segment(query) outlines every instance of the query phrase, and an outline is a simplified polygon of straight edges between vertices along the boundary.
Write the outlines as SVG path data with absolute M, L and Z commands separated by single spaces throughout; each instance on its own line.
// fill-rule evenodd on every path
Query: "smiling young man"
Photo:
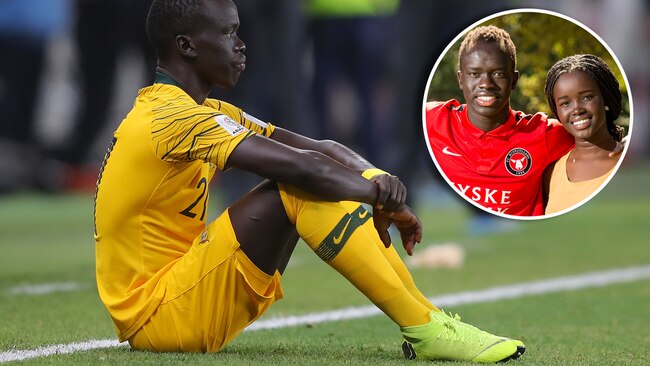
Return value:
M 545 168 L 572 148 L 573 140 L 558 121 L 549 119 L 542 112 L 531 115 L 510 108 L 510 96 L 516 86 L 519 74 L 516 68 L 516 48 L 507 32 L 494 26 L 482 26 L 470 31 L 460 45 L 457 77 L 466 105 L 455 100 L 426 103 L 426 132 L 429 146 L 439 168 L 458 192 L 477 204 L 498 213 L 517 216 L 544 215 L 542 187 L 542 176 Z
M 332 141 L 315 141 L 261 121 L 225 102 L 207 98 L 212 86 L 232 88 L 245 68 L 245 46 L 238 36 L 239 18 L 232 0 L 154 0 L 148 17 L 147 30 L 159 57 L 156 83 L 139 91 L 133 108 L 115 132 L 98 178 L 95 206 L 96 273 L 99 296 L 113 319 L 120 341 L 128 340 L 132 348 L 157 351 L 218 352 L 282 296 L 281 277 L 299 236 L 323 260 L 353 284 L 401 328 L 407 357 L 495 362 L 518 357 L 525 349 L 522 342 L 485 333 L 441 312 L 422 295 L 391 243 L 387 228 L 395 224 L 408 254 L 423 235 L 420 221 L 404 203 L 407 193 L 398 178 L 381 171 L 347 148 Z M 232 168 L 252 172 L 267 179 L 232 205 L 214 221 L 207 224 L 208 185 L 216 169 L 224 170 Z M 360 202 L 373 206 L 372 214 Z

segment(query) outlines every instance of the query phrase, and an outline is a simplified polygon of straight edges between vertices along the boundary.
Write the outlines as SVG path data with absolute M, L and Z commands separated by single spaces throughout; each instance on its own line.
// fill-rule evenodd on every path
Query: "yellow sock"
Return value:
M 325 202 L 294 188 L 279 184 L 281 197 L 290 221 L 295 224 L 300 237 L 313 249 L 315 253 L 347 279 L 398 325 L 404 327 L 424 324 L 429 322 L 430 307 L 424 305 L 421 299 L 415 297 L 402 281 L 376 243 L 380 239 L 370 220 L 372 215 L 361 204 L 354 202 Z M 419 296 L 426 300 L 420 292 Z
M 382 242 L 378 238 L 377 243 L 379 249 L 383 254 L 393 269 L 398 275 L 408 292 L 422 304 L 432 311 L 441 311 L 437 307 L 432 304 L 421 292 L 417 287 L 410 272 L 409 272 L 401 258 L 393 246 L 386 248 Z

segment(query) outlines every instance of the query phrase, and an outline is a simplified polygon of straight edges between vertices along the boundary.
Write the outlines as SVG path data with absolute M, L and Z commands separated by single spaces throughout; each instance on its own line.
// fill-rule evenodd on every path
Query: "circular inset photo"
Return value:
M 537 9 L 518 9 L 492 15 L 470 26 L 450 43 L 435 64 L 428 80 L 423 102 L 423 129 L 429 152 L 437 168 L 451 187 L 467 201 L 486 211 L 502 217 L 529 220 L 556 216 L 577 208 L 595 196 L 612 178 L 623 160 L 631 132 L 632 101 L 627 80 L 619 61 L 601 38 L 585 26 L 563 14 Z

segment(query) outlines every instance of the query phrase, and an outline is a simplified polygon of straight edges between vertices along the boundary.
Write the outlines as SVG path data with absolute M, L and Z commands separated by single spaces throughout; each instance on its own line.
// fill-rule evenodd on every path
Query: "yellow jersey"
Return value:
M 201 106 L 166 76 L 159 74 L 155 84 L 140 90 L 132 109 L 114 133 L 114 137 L 104 159 L 97 182 L 95 202 L 96 277 L 99 295 L 111 315 L 121 341 L 128 339 L 144 324 L 157 308 L 164 293 L 164 286 L 159 286 L 160 279 L 189 249 L 194 239 L 205 229 L 208 198 L 208 186 L 216 168 L 223 170 L 230 154 L 240 142 L 255 133 L 269 137 L 275 128 L 248 115 L 239 108 L 222 101 L 207 99 Z

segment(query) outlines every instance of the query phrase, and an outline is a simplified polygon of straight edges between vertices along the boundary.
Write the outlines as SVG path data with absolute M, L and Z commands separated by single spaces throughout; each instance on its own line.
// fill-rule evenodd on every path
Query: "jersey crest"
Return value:
M 532 159 L 530 153 L 526 150 L 522 148 L 515 148 L 510 150 L 506 156 L 504 163 L 507 170 L 513 175 L 518 176 L 522 176 L 526 174 L 530 169 L 532 165 Z

